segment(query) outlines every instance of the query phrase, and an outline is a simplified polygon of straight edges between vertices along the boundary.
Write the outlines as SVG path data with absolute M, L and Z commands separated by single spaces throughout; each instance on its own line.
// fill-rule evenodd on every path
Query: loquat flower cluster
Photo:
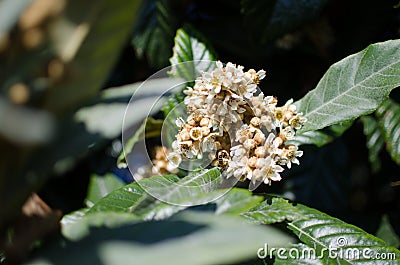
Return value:
M 284 166 L 290 169 L 293 164 L 300 164 L 298 159 L 303 153 L 296 145 L 286 143 L 294 138 L 296 131 L 300 129 L 306 120 L 301 113 L 297 113 L 296 107 L 291 99 L 282 107 L 277 107 L 278 100 L 272 96 L 266 96 L 262 93 L 258 93 L 257 86 L 265 76 L 265 70 L 256 71 L 252 69 L 245 71 L 243 67 L 228 63 L 224 66 L 219 60 L 216 64 L 216 69 L 210 72 L 203 72 L 202 76 L 196 79 L 194 86 L 186 89 L 184 102 L 187 108 L 188 116 L 185 120 L 179 117 L 176 121 L 179 131 L 172 145 L 172 150 L 168 155 L 174 159 L 173 165 L 177 166 L 182 159 L 201 159 L 207 156 L 213 166 L 219 167 L 227 178 L 234 177 L 241 181 L 248 179 L 254 182 L 263 182 L 270 185 L 272 181 L 281 181 L 280 173 L 284 170 Z M 165 170 L 172 163 L 163 161 Z

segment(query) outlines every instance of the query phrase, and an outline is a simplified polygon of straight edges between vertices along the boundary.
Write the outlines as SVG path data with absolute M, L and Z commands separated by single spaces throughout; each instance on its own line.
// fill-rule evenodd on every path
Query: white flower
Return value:
M 287 164 L 287 166 L 290 170 L 291 166 L 291 163 L 298 164 L 299 166 L 299 161 L 297 158 L 297 157 L 301 157 L 303 155 L 303 151 L 298 150 L 298 146 L 293 145 L 289 145 L 287 150 L 286 157 L 288 161 Z
M 202 128 L 200 127 L 195 127 L 191 129 L 189 135 L 190 133 L 190 137 L 195 141 L 199 140 L 203 137 L 202 132 Z
M 280 134 L 284 140 L 291 140 L 293 139 L 295 135 L 295 131 L 289 126 L 285 128 L 280 131 Z
M 261 70 L 257 72 L 258 78 L 260 80 L 264 79 L 265 75 L 266 77 L 266 72 L 267 71 Z
M 294 129 L 299 130 L 307 120 L 306 118 L 302 116 L 302 113 L 299 113 L 293 117 L 289 120 L 289 125 L 294 128 Z
M 269 157 L 263 158 L 259 158 L 257 161 L 256 168 L 253 173 L 253 176 L 251 180 L 252 180 L 254 184 L 256 181 L 262 181 L 266 184 L 268 184 L 272 181 L 277 181 L 281 180 L 280 172 L 284 170 L 281 166 L 277 165 L 270 155 Z

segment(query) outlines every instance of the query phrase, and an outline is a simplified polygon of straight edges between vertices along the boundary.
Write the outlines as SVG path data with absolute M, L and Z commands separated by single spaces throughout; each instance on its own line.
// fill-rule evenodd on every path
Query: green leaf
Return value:
M 308 120 L 300 132 L 317 130 L 333 124 L 347 121 L 372 112 L 387 98 L 390 91 L 400 85 L 400 40 L 392 40 L 371 45 L 362 51 L 353 55 L 347 57 L 331 66 L 322 78 L 315 89 L 311 91 L 299 101 L 295 103 L 300 111 Z
M 109 212 L 113 211 L 118 212 L 130 212 L 131 207 L 137 203 L 140 198 L 146 194 L 145 190 L 143 189 L 142 184 L 145 183 L 148 185 L 160 186 L 167 186 L 172 182 L 176 182 L 180 179 L 174 175 L 168 175 L 166 176 L 157 176 L 141 180 L 142 181 L 132 183 L 125 186 L 112 192 L 103 198 L 98 202 L 90 209 L 89 213 L 98 212 Z
M 143 197 L 130 210 L 146 220 L 155 219 L 163 219 L 187 207 L 204 204 L 214 200 L 220 197 L 228 191 L 226 190 L 217 190 L 221 183 L 222 179 L 222 176 L 217 167 L 209 170 L 203 170 L 198 172 L 194 172 L 172 185 L 171 184 L 155 186 L 150 182 L 140 182 L 141 186 L 151 194 Z
M 216 205 L 217 205 L 216 214 L 229 214 L 238 215 L 249 210 L 254 207 L 263 200 L 263 196 L 252 195 L 252 193 L 248 190 L 240 188 L 233 188 L 223 196 L 215 201 Z
M 384 146 L 384 139 L 380 129 L 378 123 L 374 117 L 370 116 L 362 116 L 361 120 L 364 127 L 364 133 L 367 139 L 368 157 L 373 172 L 375 173 L 379 171 L 381 167 L 381 162 L 379 158 L 379 154 Z
M 222 180 L 222 176 L 217 168 L 195 172 L 180 180 L 176 175 L 159 176 L 143 179 L 139 181 L 125 186 L 112 192 L 103 198 L 88 211 L 88 214 L 101 211 L 131 212 L 142 219 L 147 220 L 155 219 L 157 220 L 166 218 L 190 206 L 205 204 L 221 197 L 230 190 L 224 189 L 218 189 Z M 252 206 L 261 199 L 257 197 L 249 198 L 243 194 L 233 194 L 233 198 L 226 201 L 222 199 L 218 202 L 220 206 L 218 213 L 226 211 L 235 212 L 240 212 Z M 236 205 L 231 201 L 234 198 L 243 198 L 243 205 Z
M 286 200 L 282 198 L 272 198 L 272 201 L 267 201 L 269 200 L 264 201 L 252 209 L 248 211 L 240 214 L 245 218 L 255 223 L 260 224 L 269 224 L 278 223 L 286 221 L 292 221 L 304 217 L 303 213 L 290 203 Z
M 207 72 L 208 71 L 212 70 L 216 67 L 215 64 L 216 57 L 205 43 L 203 43 L 198 34 L 193 33 L 181 28 L 177 30 L 175 40 L 175 44 L 173 50 L 173 55 L 170 59 L 171 67 L 170 75 L 174 77 L 180 77 L 184 79 L 189 82 L 194 82 L 195 79 L 200 76 L 203 71 Z
M 260 226 L 244 223 L 242 219 L 233 216 L 223 215 L 218 216 L 205 212 L 196 212 L 186 211 L 167 220 L 131 224 L 112 229 L 103 227 L 91 231 L 90 235 L 77 242 L 67 242 L 57 245 L 53 244 L 37 253 L 37 259 L 27 264 L 39 264 L 45 262 L 49 264 L 144 264 L 161 265 L 170 264 L 179 265 L 228 264 L 256 257 L 258 249 L 265 244 L 275 247 L 285 247 L 293 240 L 273 227 L 265 226 Z
M 384 241 L 374 236 L 367 233 L 361 229 L 313 209 L 302 205 L 297 205 L 296 208 L 302 212 L 305 218 L 301 218 L 292 222 L 288 223 L 288 228 L 294 232 L 299 238 L 299 239 L 310 247 L 315 248 L 317 255 L 324 254 L 324 263 L 329 264 L 382 264 L 382 260 L 376 259 L 374 255 L 377 253 L 380 255 L 395 255 L 395 260 L 385 259 L 386 264 L 398 264 L 400 261 L 400 251 L 393 247 L 388 246 Z M 329 255 L 329 250 L 335 248 L 336 256 Z M 339 255 L 340 251 L 345 254 Z
M 392 158 L 396 163 L 400 165 L 400 105 L 389 98 L 388 100 L 383 103 L 378 109 L 376 113 L 377 118 L 379 119 L 378 122 L 386 142 L 386 148 Z
M 376 236 L 382 239 L 389 245 L 398 248 L 400 245 L 400 239 L 399 237 L 394 230 L 387 215 L 382 216 L 382 220 L 378 230 L 376 233 Z
M 89 184 L 87 198 L 86 196 L 85 202 L 89 207 L 111 192 L 123 186 L 122 182 L 116 178 L 116 176 L 111 173 L 110 173 L 103 176 L 93 175 L 91 176 Z
M 141 16 L 138 24 L 134 31 L 132 42 L 138 57 L 141 58 L 145 54 L 151 67 L 160 68 L 168 65 L 168 59 L 172 54 L 171 50 L 173 46 L 173 38 L 179 23 L 175 13 L 173 9 L 172 2 L 167 0 L 147 0 L 142 8 Z

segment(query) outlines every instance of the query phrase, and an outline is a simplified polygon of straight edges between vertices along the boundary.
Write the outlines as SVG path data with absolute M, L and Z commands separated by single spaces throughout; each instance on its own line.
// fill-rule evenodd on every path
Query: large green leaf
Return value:
M 251 196 L 251 192 L 240 189 L 218 189 L 221 183 L 221 175 L 217 167 L 209 170 L 205 170 L 193 173 L 186 177 L 181 179 L 174 175 L 159 176 L 143 179 L 137 182 L 129 184 L 112 192 L 97 202 L 86 214 L 97 212 L 130 212 L 142 219 L 146 220 L 157 219 L 155 220 L 164 219 L 188 207 L 215 202 L 217 206 L 216 214 L 225 213 L 237 214 L 247 210 L 255 206 L 262 198 L 258 196 Z M 226 194 L 226 197 L 221 197 Z
M 199 35 L 191 31 L 186 30 L 181 28 L 176 32 L 175 43 L 173 50 L 173 55 L 170 59 L 171 67 L 170 75 L 174 77 L 180 77 L 184 79 L 189 82 L 193 82 L 196 78 L 200 76 L 203 71 L 208 71 L 212 70 L 216 67 L 215 64 L 216 57 L 207 45 L 200 39 Z
M 384 139 L 380 129 L 378 123 L 374 117 L 370 116 L 364 116 L 360 118 L 364 127 L 364 133 L 367 139 L 368 157 L 370 164 L 371 164 L 372 172 L 378 172 L 381 167 L 381 162 L 379 158 L 379 154 L 384 146 Z
M 240 188 L 233 188 L 223 196 L 215 201 L 216 205 L 217 205 L 216 214 L 229 214 L 238 215 L 249 210 L 254 207 L 263 200 L 263 196 L 252 195 L 252 193 L 248 190 Z
M 386 142 L 386 146 L 387 150 L 395 162 L 400 165 L 400 105 L 389 98 L 388 100 L 383 103 L 377 110 L 376 115 L 379 120 L 379 125 Z
M 51 245 L 37 253 L 37 259 L 27 264 L 103 264 L 107 265 L 116 264 L 122 265 L 127 264 L 146 264 L 159 265 L 172 264 L 177 265 L 230 264 L 234 262 L 241 261 L 256 257 L 258 249 L 265 244 L 275 247 L 285 247 L 293 240 L 276 229 L 266 226 L 258 226 L 246 223 L 237 217 L 224 215 L 216 216 L 212 213 L 187 211 L 168 220 L 137 223 L 111 229 L 107 228 L 93 229 L 89 235 L 77 242 L 65 242 L 59 245 Z
M 300 111 L 308 120 L 300 132 L 302 132 L 320 129 L 330 125 L 354 119 L 358 117 L 372 112 L 387 98 L 390 91 L 400 85 L 400 40 L 393 40 L 371 45 L 362 51 L 346 58 L 338 62 L 331 66 L 322 78 L 315 89 L 311 91 L 299 101 L 295 103 Z
M 323 257 L 324 264 L 382 264 L 383 259 L 386 264 L 399 264 L 400 260 L 400 251 L 393 247 L 388 246 L 383 240 L 369 234 L 357 227 L 346 223 L 338 219 L 332 217 L 328 215 L 302 205 L 299 205 L 295 207 L 304 214 L 305 218 L 301 218 L 292 222 L 288 223 L 288 228 L 294 232 L 299 238 L 299 239 L 310 247 L 315 248 L 318 256 L 324 252 Z M 383 256 L 390 257 L 387 255 L 393 255 L 392 259 L 388 258 L 383 258 Z M 377 255 L 381 255 L 382 260 L 380 261 Z M 329 254 L 334 252 L 335 255 Z
M 143 183 L 147 183 L 147 185 L 152 185 L 160 187 L 164 187 L 170 185 L 171 182 L 176 182 L 180 179 L 174 175 L 168 175 L 166 176 L 157 176 L 150 178 L 144 179 L 139 182 L 134 182 L 112 192 L 103 198 L 98 202 L 90 209 L 89 213 L 96 212 L 109 212 L 113 211 L 118 212 L 130 212 L 131 207 L 133 207 L 137 203 L 140 198 L 146 194 L 145 190 L 141 187 Z
M 124 222 L 128 222 L 143 219 L 164 219 L 186 208 L 185 206 L 172 205 L 155 199 L 148 195 L 140 185 L 145 182 L 149 185 L 164 187 L 172 187 L 171 183 L 180 181 L 174 174 L 168 176 L 158 176 L 142 180 L 125 186 L 107 195 L 91 208 L 87 208 L 76 211 L 63 217 L 62 222 L 62 231 L 64 236 L 70 239 L 79 239 L 88 234 L 90 227 L 109 226 L 107 227 L 118 225 Z M 216 214 L 226 214 L 237 215 L 255 207 L 264 197 L 252 195 L 250 191 L 244 189 L 234 188 L 228 191 L 226 190 L 220 190 L 209 193 L 197 194 L 191 198 L 192 203 L 198 202 L 200 203 L 207 199 L 226 194 L 226 195 L 212 202 L 216 204 Z M 106 215 L 110 216 L 109 220 Z M 116 219 L 121 219 L 121 221 L 115 220 Z
M 138 203 L 131 207 L 131 211 L 140 216 L 145 220 L 156 219 L 163 219 L 187 207 L 205 204 L 218 198 L 227 192 L 227 190 L 217 190 L 221 183 L 222 176 L 217 167 L 209 170 L 204 170 L 197 172 L 193 172 L 186 177 L 176 182 L 176 186 L 171 183 L 167 183 L 167 185 L 155 186 L 150 182 L 140 182 L 141 186 L 150 193 L 150 195 L 144 196 L 138 201 Z

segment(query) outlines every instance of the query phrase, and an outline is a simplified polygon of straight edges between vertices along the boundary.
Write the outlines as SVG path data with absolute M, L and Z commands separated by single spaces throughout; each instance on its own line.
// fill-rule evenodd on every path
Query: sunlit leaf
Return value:
M 263 200 L 262 196 L 253 195 L 249 190 L 237 188 L 234 188 L 217 200 L 215 202 L 217 206 L 216 214 L 232 214 L 237 215 L 241 213 L 245 212 L 256 206 L 256 205 Z
M 261 203 L 255 207 L 246 212 L 240 214 L 247 219 L 255 223 L 262 224 L 268 224 L 277 223 L 285 221 L 292 221 L 303 217 L 302 211 L 300 211 L 286 200 L 282 198 L 272 198 L 271 202 L 267 200 Z
M 215 64 L 216 57 L 210 49 L 210 47 L 208 47 L 196 36 L 197 34 L 188 31 L 184 29 L 180 29 L 176 32 L 175 41 L 175 45 L 173 49 L 173 56 L 169 59 L 172 67 L 170 72 L 171 76 L 184 78 L 187 82 L 192 82 L 198 77 L 202 75 L 200 74 L 204 71 L 206 72 L 212 70 L 216 67 Z
M 180 179 L 172 174 L 167 176 L 157 176 L 150 178 L 141 180 L 140 182 L 134 182 L 112 192 L 103 198 L 98 202 L 90 209 L 90 213 L 95 212 L 109 212 L 113 211 L 118 212 L 129 212 L 131 208 L 137 203 L 140 198 L 146 194 L 145 190 L 141 187 L 142 183 L 148 183 L 148 185 L 152 185 L 160 187 L 168 186 L 172 182 L 176 182 Z
M 333 124 L 347 121 L 372 112 L 387 98 L 390 91 L 400 85 L 400 40 L 392 40 L 384 42 L 373 44 L 360 52 L 345 58 L 331 66 L 322 78 L 315 89 L 311 91 L 303 98 L 295 104 L 308 120 L 300 132 L 317 130 Z
M 213 168 L 213 169 L 196 172 L 190 174 L 186 177 L 176 182 L 176 185 L 154 186 L 151 182 L 141 183 L 142 187 L 150 192 L 150 195 L 142 197 L 140 201 L 131 208 L 132 212 L 142 217 L 146 220 L 153 219 L 163 219 L 187 207 L 204 204 L 214 200 L 220 197 L 228 191 L 224 190 L 217 190 L 221 183 L 221 174 L 217 168 Z

